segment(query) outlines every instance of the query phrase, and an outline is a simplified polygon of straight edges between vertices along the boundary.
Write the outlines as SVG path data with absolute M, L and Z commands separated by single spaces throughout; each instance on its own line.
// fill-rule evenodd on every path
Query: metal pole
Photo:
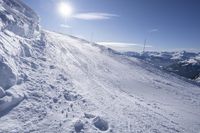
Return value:
M 144 42 L 143 53 L 145 52 L 145 49 L 147 41 L 147 36 Z

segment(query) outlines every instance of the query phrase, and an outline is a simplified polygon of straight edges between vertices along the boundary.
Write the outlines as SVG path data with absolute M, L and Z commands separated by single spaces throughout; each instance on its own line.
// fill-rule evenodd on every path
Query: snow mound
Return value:
M 6 64 L 2 62 L 0 62 L 0 87 L 5 88 L 3 89 L 7 89 L 13 86 L 16 82 L 16 77 L 11 68 Z
M 25 97 L 23 93 L 20 93 L 14 89 L 16 87 L 11 88 L 8 92 L 7 90 L 6 92 L 1 90 L 1 87 L 0 89 L 0 93 L 1 95 L 3 91 L 3 94 L 1 98 L 0 96 L 0 117 L 1 117 L 6 114 L 10 112 L 8 111 L 10 111 L 20 103 L 24 100 Z
M 17 35 L 24 37 L 29 38 L 33 37 L 38 34 L 39 30 L 39 19 L 35 12 L 27 6 L 20 0 L 1 0 L 0 3 L 0 28 L 2 31 L 7 30 L 8 30 L 15 33 Z

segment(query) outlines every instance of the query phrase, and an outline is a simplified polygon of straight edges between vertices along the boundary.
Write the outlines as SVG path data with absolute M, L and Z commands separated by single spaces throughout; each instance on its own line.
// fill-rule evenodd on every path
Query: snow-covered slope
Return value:
M 6 29 L 0 32 L 0 128 L 0 132 L 5 133 L 32 132 L 37 133 L 42 132 L 53 133 L 62 132 L 60 133 L 78 132 L 93 133 L 97 132 L 128 133 L 198 133 L 200 130 L 200 87 L 190 84 L 179 79 L 154 68 L 146 64 L 135 58 L 128 59 L 126 56 L 117 55 L 112 50 L 86 41 L 75 37 L 63 35 L 43 30 L 36 36 L 29 38 L 19 35 L 14 31 Z M 28 11 L 33 12 L 29 8 Z M 9 0 L 14 2 L 16 0 Z
M 200 74 L 196 79 L 197 82 L 200 83 Z

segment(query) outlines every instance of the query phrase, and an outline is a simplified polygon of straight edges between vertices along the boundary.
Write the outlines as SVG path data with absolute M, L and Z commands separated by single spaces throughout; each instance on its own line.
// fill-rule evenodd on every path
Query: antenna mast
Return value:
M 147 37 L 144 42 L 143 53 L 145 52 L 146 45 L 147 41 Z

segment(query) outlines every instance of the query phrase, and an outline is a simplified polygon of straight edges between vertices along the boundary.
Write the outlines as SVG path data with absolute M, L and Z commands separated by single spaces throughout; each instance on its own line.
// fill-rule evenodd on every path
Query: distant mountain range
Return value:
M 179 75 L 193 80 L 200 81 L 200 52 L 198 53 L 182 51 L 180 52 L 147 52 L 140 54 L 142 53 L 132 52 L 124 52 L 123 54 L 130 57 L 135 57 L 143 60 L 155 66 L 167 71 L 172 72 Z

